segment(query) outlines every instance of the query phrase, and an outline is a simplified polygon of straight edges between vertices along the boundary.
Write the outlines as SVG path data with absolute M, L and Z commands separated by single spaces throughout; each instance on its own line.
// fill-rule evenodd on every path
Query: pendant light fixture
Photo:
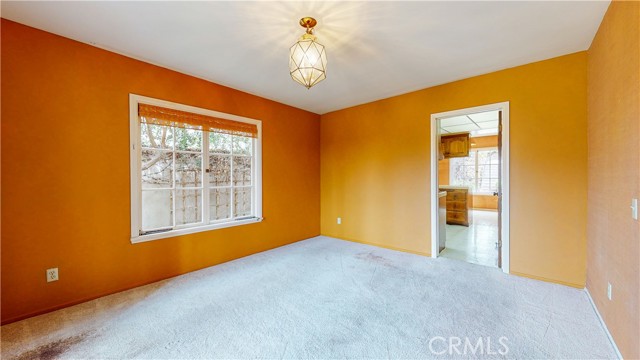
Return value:
M 291 77 L 297 82 L 304 86 L 308 89 L 315 85 L 326 78 L 326 68 L 327 60 L 324 46 L 317 42 L 313 30 L 317 23 L 315 19 L 311 17 L 304 17 L 299 22 L 302 27 L 306 28 L 306 33 L 302 35 L 298 41 L 290 48 L 289 68 Z

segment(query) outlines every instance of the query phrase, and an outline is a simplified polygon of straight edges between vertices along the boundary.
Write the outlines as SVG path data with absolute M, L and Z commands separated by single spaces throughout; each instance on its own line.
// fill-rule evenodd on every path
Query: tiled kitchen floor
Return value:
M 492 267 L 497 267 L 497 262 L 498 254 L 495 244 L 498 239 L 498 212 L 494 211 L 470 210 L 471 223 L 469 227 L 458 225 L 446 225 L 446 237 L 445 248 L 439 255 L 444 257 Z

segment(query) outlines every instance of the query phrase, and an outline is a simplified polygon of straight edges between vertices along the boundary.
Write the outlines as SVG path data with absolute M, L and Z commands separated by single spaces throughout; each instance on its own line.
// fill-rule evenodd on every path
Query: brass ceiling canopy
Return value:
M 303 27 L 307 29 L 307 34 L 312 34 L 313 30 L 313 28 L 317 25 L 317 21 L 314 18 L 310 17 L 303 17 L 299 22 L 299 24 Z

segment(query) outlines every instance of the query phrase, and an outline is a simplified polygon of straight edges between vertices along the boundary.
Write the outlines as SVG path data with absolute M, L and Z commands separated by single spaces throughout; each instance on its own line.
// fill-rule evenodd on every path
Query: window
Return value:
M 459 158 L 450 158 L 450 184 L 456 186 L 468 186 L 473 193 L 480 194 L 484 193 L 491 194 L 498 191 L 499 185 L 499 164 L 498 150 L 494 148 L 486 149 L 470 150 L 469 157 Z
M 131 204 L 132 243 L 139 242 L 261 221 L 261 125 L 260 121 L 139 96 L 131 94 L 130 98 L 131 126 Z

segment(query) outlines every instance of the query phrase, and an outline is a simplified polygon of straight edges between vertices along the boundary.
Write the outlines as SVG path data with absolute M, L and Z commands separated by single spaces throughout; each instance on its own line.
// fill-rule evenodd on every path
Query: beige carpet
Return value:
M 615 353 L 583 290 L 503 274 L 501 270 L 442 258 L 435 259 L 322 237 L 318 237 L 277 249 L 8 325 L 2 327 L 2 359 L 156 359 L 255 358 L 278 359 L 322 358 L 399 359 L 448 358 L 545 358 L 580 359 L 615 358 Z

